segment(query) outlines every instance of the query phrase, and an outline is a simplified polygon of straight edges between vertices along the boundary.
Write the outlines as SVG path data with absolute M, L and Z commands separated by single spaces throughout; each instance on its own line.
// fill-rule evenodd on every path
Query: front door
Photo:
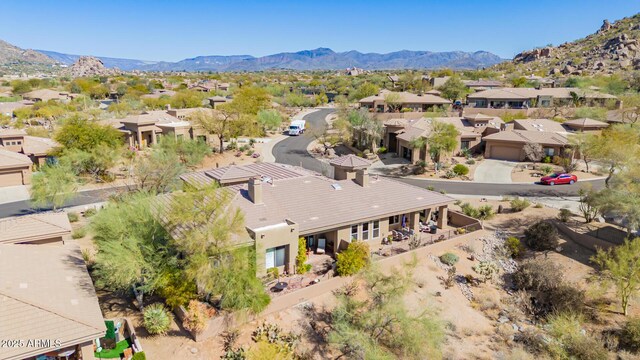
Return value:
M 306 237 L 306 245 L 307 249 L 314 249 L 315 245 L 315 236 L 313 235 L 311 235 Z

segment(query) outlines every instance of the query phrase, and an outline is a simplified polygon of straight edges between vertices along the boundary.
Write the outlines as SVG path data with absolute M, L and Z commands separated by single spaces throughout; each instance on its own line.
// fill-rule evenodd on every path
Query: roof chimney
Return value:
M 262 204 L 263 192 L 262 185 L 262 181 L 260 177 L 253 177 L 255 178 L 251 178 L 248 184 L 248 192 L 250 200 L 255 204 Z
M 361 169 L 356 171 L 356 175 L 355 180 L 356 183 L 363 187 L 368 187 L 369 185 L 369 177 L 368 170 L 366 169 Z

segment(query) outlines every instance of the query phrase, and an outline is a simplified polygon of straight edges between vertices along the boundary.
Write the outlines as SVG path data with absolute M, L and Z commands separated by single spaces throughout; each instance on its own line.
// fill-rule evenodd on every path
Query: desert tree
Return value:
M 262 128 L 263 134 L 270 130 L 275 130 L 279 129 L 283 121 L 282 115 L 275 109 L 271 109 L 267 110 L 263 109 L 257 113 L 257 121 Z
M 523 150 L 524 154 L 526 160 L 533 162 L 537 162 L 541 161 L 544 156 L 544 150 L 542 146 L 538 143 L 528 142 L 523 146 Z
M 640 239 L 637 238 L 632 240 L 627 240 L 621 245 L 613 247 L 608 250 L 599 249 L 595 256 L 591 260 L 599 267 L 597 275 L 600 280 L 605 284 L 614 284 L 617 294 L 621 302 L 622 311 L 625 316 L 628 314 L 629 303 L 632 297 L 637 294 L 640 289 Z
M 581 159 L 584 163 L 586 168 L 586 172 L 589 173 L 589 163 L 593 160 L 592 158 L 597 140 L 597 135 L 581 132 L 569 137 L 569 142 L 573 151 L 578 154 Z
M 132 288 L 138 300 L 138 306 L 142 311 L 144 295 L 152 293 L 157 289 L 164 272 L 177 266 L 177 257 L 170 244 L 170 238 L 159 219 L 158 215 L 162 210 L 162 206 L 151 193 L 138 192 L 128 194 L 118 200 L 112 200 L 92 218 L 90 226 L 97 249 L 94 271 L 97 286 L 114 291 L 126 291 Z
M 458 76 L 452 76 L 441 86 L 438 89 L 441 93 L 443 97 L 452 101 L 464 99 L 464 98 L 470 91 Z
M 337 296 L 338 303 L 331 313 L 330 330 L 328 337 L 330 343 L 341 351 L 344 356 L 354 359 L 384 359 L 391 358 L 414 359 L 436 358 L 440 356 L 440 349 L 444 336 L 442 325 L 428 308 L 417 314 L 412 314 L 403 302 L 403 296 L 414 288 L 413 273 L 416 264 L 415 260 L 389 272 L 383 272 L 374 266 L 370 268 L 358 277 L 355 284 L 342 290 Z
M 56 165 L 48 164 L 40 167 L 39 171 L 33 175 L 30 191 L 31 200 L 35 206 L 44 206 L 51 204 L 54 210 L 62 206 L 76 195 L 78 186 L 76 176 L 70 167 L 60 164 Z
M 397 112 L 401 110 L 402 102 L 402 100 L 400 94 L 393 92 L 389 92 L 384 96 L 384 100 L 390 112 Z
M 244 217 L 241 211 L 232 207 L 232 193 L 215 185 L 210 185 L 200 188 L 187 187 L 186 191 L 171 194 L 165 218 L 166 225 L 173 237 L 173 244 L 184 257 L 183 265 L 187 278 L 193 280 L 202 295 L 212 296 L 218 300 L 221 307 L 226 309 L 239 310 L 247 309 L 256 313 L 264 309 L 269 302 L 269 297 L 265 292 L 261 282 L 256 278 L 255 259 L 255 252 L 244 226 Z
M 440 162 L 442 155 L 453 152 L 458 144 L 458 140 L 459 132 L 453 124 L 432 120 L 431 126 L 431 130 L 427 138 L 427 143 L 429 152 L 434 162 Z
M 592 146 L 593 158 L 607 165 L 608 171 L 608 175 L 605 181 L 606 186 L 610 188 L 610 182 L 615 172 L 622 170 L 630 164 L 640 158 L 640 132 L 625 125 L 615 125 L 603 131 L 601 135 L 597 137 Z

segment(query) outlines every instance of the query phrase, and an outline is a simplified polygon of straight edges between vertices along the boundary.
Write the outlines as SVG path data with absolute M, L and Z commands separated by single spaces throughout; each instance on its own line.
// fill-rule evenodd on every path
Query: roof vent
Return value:
M 334 183 L 330 186 L 335 190 L 342 190 L 342 186 L 341 185 L 337 183 Z

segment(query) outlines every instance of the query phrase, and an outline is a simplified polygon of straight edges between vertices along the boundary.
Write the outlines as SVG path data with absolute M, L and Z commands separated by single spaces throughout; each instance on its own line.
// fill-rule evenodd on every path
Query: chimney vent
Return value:
M 362 170 L 357 170 L 355 180 L 356 183 L 363 187 L 368 187 L 369 185 L 369 177 L 368 170 L 366 169 L 360 169 Z
M 262 186 L 262 181 L 260 177 L 253 177 L 255 178 L 251 178 L 248 184 L 248 191 L 250 200 L 255 204 L 262 204 L 263 191 Z

